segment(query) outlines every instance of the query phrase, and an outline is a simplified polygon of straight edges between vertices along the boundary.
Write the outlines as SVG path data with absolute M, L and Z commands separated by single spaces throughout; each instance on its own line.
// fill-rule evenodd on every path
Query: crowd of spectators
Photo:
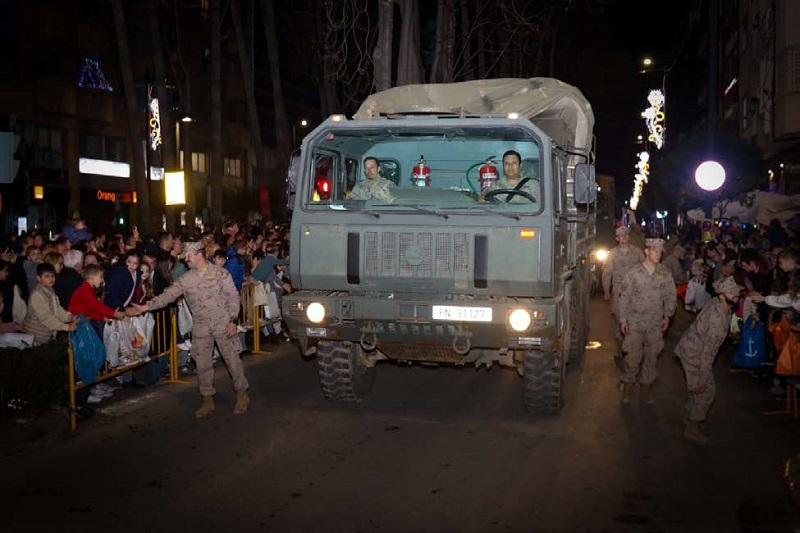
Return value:
M 92 233 L 80 218 L 74 218 L 54 240 L 36 231 L 12 237 L 2 244 L 0 258 L 0 334 L 17 333 L 33 335 L 33 346 L 47 343 L 62 331 L 75 331 L 78 316 L 88 319 L 102 341 L 105 327 L 113 321 L 125 319 L 127 309 L 136 304 L 143 304 L 158 295 L 188 270 L 179 256 L 186 242 L 202 242 L 208 259 L 229 271 L 239 291 L 247 279 L 257 280 L 269 285 L 279 296 L 292 289 L 287 274 L 289 243 L 289 227 L 266 224 L 240 224 L 229 220 L 221 231 L 195 231 L 176 234 L 162 230 L 151 236 L 141 236 L 134 226 L 132 233 Z M 92 409 L 87 404 L 99 403 L 113 394 L 115 388 L 99 383 L 79 399 L 79 414 L 90 417 Z M 27 313 L 24 320 L 15 322 L 13 312 L 15 293 L 26 302 Z M 115 386 L 142 386 L 128 374 L 119 383 L 111 382 Z M 271 340 L 277 342 L 280 338 L 269 330 Z
M 712 282 L 731 275 L 736 283 L 746 289 L 736 311 L 731 330 L 734 343 L 743 324 L 750 316 L 765 325 L 765 350 L 770 364 L 779 357 L 785 339 L 785 335 L 771 335 L 777 328 L 789 332 L 800 332 L 800 233 L 796 224 L 786 224 L 774 219 L 768 226 L 760 227 L 741 223 L 735 217 L 723 224 L 707 222 L 701 225 L 686 226 L 671 240 L 672 250 L 662 261 L 672 274 L 680 295 L 684 296 L 685 308 L 691 312 L 698 312 L 713 294 Z M 781 386 L 775 386 L 774 393 L 780 393 Z

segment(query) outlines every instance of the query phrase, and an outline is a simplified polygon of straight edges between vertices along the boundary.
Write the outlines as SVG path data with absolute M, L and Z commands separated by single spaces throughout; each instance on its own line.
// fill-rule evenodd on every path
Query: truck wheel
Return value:
M 531 350 L 524 353 L 524 367 L 525 407 L 528 412 L 535 414 L 558 414 L 563 404 L 563 367 L 556 353 Z
M 364 360 L 362 350 L 359 344 L 342 341 L 336 341 L 320 340 L 317 347 L 318 370 L 322 392 L 326 399 L 332 402 L 343 403 L 351 403 L 360 402 L 368 393 L 371 389 L 374 378 L 375 368 L 368 366 Z

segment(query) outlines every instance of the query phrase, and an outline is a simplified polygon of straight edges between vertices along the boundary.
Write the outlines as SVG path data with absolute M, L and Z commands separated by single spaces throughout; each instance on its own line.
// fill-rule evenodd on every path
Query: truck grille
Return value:
M 366 280 L 390 277 L 425 279 L 453 279 L 456 288 L 464 289 L 468 288 L 470 269 L 470 254 L 469 241 L 466 233 L 398 232 L 365 232 L 363 236 L 364 248 L 363 276 Z

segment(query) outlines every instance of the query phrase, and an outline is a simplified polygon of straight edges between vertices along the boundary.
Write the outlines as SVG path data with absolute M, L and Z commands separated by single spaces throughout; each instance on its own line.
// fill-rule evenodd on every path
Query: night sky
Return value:
M 618 200 L 629 198 L 638 153 L 643 147 L 635 142 L 638 134 L 646 136 L 644 121 L 639 115 L 646 107 L 649 90 L 662 87 L 662 70 L 671 68 L 666 77 L 666 142 L 690 131 L 705 112 L 698 107 L 697 100 L 705 81 L 705 64 L 698 56 L 698 36 L 703 28 L 695 24 L 690 33 L 689 28 L 690 12 L 705 9 L 705 3 L 700 0 L 613 0 L 600 3 L 600 7 L 590 11 L 582 9 L 570 26 L 562 51 L 556 76 L 580 88 L 592 104 L 596 117 L 595 133 L 597 140 L 597 172 L 615 176 Z M 641 73 L 643 57 L 650 57 L 655 61 L 650 73 Z

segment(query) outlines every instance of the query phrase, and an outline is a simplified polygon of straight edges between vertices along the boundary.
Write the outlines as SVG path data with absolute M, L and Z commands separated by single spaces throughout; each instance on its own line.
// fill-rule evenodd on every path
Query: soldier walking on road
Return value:
M 603 267 L 602 280 L 604 292 L 604 300 L 612 300 L 612 313 L 617 323 L 619 319 L 618 308 L 619 292 L 624 276 L 634 267 L 644 262 L 644 254 L 640 249 L 630 245 L 630 228 L 623 226 L 616 229 L 616 238 L 618 245 L 611 249 Z M 622 336 L 619 329 L 615 328 L 615 337 L 618 345 L 617 356 L 621 356 L 622 350 Z
M 675 348 L 675 353 L 681 362 L 685 373 L 687 388 L 686 416 L 684 438 L 700 443 L 708 443 L 708 438 L 704 433 L 702 425 L 706 419 L 708 411 L 715 398 L 715 384 L 712 369 L 718 351 L 729 331 L 732 308 L 736 307 L 743 287 L 736 284 L 731 276 L 716 281 L 713 286 L 719 296 L 706 304 L 695 320 L 683 333 Z
M 654 403 L 651 398 L 652 386 L 657 376 L 657 359 L 664 346 L 663 336 L 668 328 L 676 306 L 676 289 L 670 271 L 660 263 L 664 243 L 663 239 L 646 239 L 645 243 L 644 262 L 633 267 L 623 280 L 620 289 L 618 309 L 618 315 L 620 330 L 624 337 L 622 348 L 624 352 L 623 370 L 621 375 L 622 387 L 622 404 L 629 404 L 633 386 L 638 382 L 641 387 L 641 399 L 648 404 Z
M 192 355 L 196 362 L 199 389 L 202 399 L 201 407 L 195 412 L 196 418 L 205 418 L 214 413 L 214 373 L 212 361 L 212 351 L 216 342 L 232 378 L 237 397 L 233 414 L 244 414 L 249 406 L 248 385 L 240 357 L 242 346 L 237 334 L 236 320 L 239 314 L 240 296 L 229 273 L 225 270 L 209 263 L 205 257 L 202 243 L 187 243 L 180 258 L 185 259 L 190 269 L 160 295 L 141 306 L 134 306 L 132 314 L 140 314 L 146 311 L 153 311 L 164 307 L 183 295 L 193 314 L 192 341 Z

